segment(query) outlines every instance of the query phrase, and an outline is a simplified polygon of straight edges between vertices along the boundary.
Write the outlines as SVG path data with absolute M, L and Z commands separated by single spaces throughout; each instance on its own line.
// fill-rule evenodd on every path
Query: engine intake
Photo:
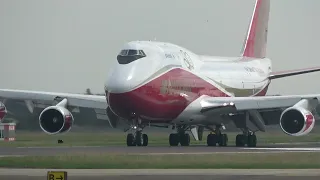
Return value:
M 304 108 L 300 107 L 292 107 L 287 109 L 281 114 L 280 121 L 280 126 L 283 131 L 287 134 L 293 136 L 300 136 L 308 134 L 313 128 L 315 123 L 315 119 L 312 113 Z
M 45 133 L 50 134 L 64 133 L 69 131 L 73 125 L 74 119 L 70 111 L 63 107 L 57 106 L 51 106 L 49 107 L 48 107 L 42 111 L 39 117 L 39 123 L 41 128 Z

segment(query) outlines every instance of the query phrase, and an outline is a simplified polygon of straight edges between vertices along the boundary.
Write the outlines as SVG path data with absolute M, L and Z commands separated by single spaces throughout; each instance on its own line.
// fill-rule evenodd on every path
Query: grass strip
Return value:
M 83 154 L 68 154 L 56 156 L 37 156 L 15 157 L 0 157 L 0 167 L 13 168 L 44 168 L 67 169 L 138 169 L 142 168 L 147 169 L 189 169 L 226 168 L 249 169 L 297 169 L 320 168 L 320 152 L 307 152 L 303 153 L 299 152 L 288 152 L 284 153 L 252 153 L 230 154 L 192 155 L 137 155 L 115 154 L 99 154 L 95 153 Z
M 0 141 L 0 146 L 13 147 L 29 147 L 58 146 L 100 146 L 121 145 L 126 146 L 126 133 L 120 132 L 83 132 L 85 133 L 77 132 L 70 132 L 64 135 L 49 135 L 39 132 L 25 132 L 17 131 L 16 136 L 16 141 L 12 142 L 6 142 Z M 305 136 L 297 137 L 289 136 L 281 132 L 268 132 L 264 133 L 261 132 L 257 133 L 258 142 L 258 146 L 260 145 L 274 143 L 282 143 L 305 142 L 320 142 L 320 133 L 311 133 Z M 169 132 L 148 132 L 149 140 L 149 144 L 153 146 L 169 146 Z M 228 133 L 229 145 L 235 145 L 235 138 L 238 133 L 231 132 Z M 194 141 L 191 135 L 191 145 L 196 144 L 206 144 L 206 139 L 207 133 L 205 133 L 202 141 Z M 57 144 L 57 139 L 61 139 L 65 140 L 63 144 Z

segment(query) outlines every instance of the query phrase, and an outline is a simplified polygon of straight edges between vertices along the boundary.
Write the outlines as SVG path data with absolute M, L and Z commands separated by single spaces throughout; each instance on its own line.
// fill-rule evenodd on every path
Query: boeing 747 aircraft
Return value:
M 319 103 L 320 94 L 308 95 L 265 96 L 271 81 L 275 79 L 311 72 L 319 71 L 320 67 L 278 72 L 273 72 L 271 61 L 266 56 L 270 0 L 256 0 L 253 13 L 247 34 L 244 40 L 242 51 L 239 57 L 220 57 L 197 54 L 183 47 L 167 42 L 141 41 L 134 41 L 126 43 L 115 58 L 117 62 L 104 86 L 105 96 L 84 95 L 20 90 L 0 89 L 0 97 L 4 99 L 15 99 L 24 100 L 29 108 L 31 103 L 38 103 L 45 100 L 55 104 L 47 107 L 39 115 L 39 124 L 44 132 L 51 135 L 68 132 L 72 127 L 74 119 L 70 109 L 76 107 L 85 107 L 103 111 L 107 114 L 110 125 L 114 128 L 118 128 L 120 122 L 126 123 L 132 132 L 128 133 L 126 141 L 128 146 L 148 146 L 148 135 L 143 133 L 144 128 L 150 126 L 169 127 L 176 131 L 169 136 L 169 145 L 174 146 L 188 146 L 190 142 L 189 130 L 196 140 L 201 140 L 204 129 L 212 131 L 207 137 L 207 146 L 228 146 L 228 137 L 222 131 L 226 124 L 233 122 L 243 133 L 236 136 L 236 146 L 244 146 L 255 147 L 257 143 L 256 130 L 265 131 L 266 126 L 279 124 L 284 133 L 293 136 L 300 136 L 308 134 L 313 128 L 317 117 L 315 109 Z

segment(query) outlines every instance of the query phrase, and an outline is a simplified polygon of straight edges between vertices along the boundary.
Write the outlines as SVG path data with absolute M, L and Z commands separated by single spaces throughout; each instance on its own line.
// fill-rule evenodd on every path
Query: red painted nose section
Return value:
M 186 100 L 182 97 L 169 97 L 171 96 L 162 97 L 156 92 L 150 92 L 137 90 L 131 92 L 116 94 L 108 93 L 108 102 L 111 109 L 115 114 L 124 118 L 129 119 L 131 114 L 134 113 L 146 119 L 151 120 L 161 120 L 165 121 L 170 120 L 178 116 L 183 110 L 187 104 Z
M 129 119 L 131 114 L 134 113 L 141 117 L 154 122 L 157 121 L 169 121 L 179 116 L 185 109 L 192 102 L 202 95 L 219 96 L 227 96 L 212 85 L 198 77 L 188 72 L 181 69 L 174 69 L 165 73 L 142 86 L 129 92 L 121 93 L 107 93 L 107 99 L 109 106 L 114 113 L 123 118 Z

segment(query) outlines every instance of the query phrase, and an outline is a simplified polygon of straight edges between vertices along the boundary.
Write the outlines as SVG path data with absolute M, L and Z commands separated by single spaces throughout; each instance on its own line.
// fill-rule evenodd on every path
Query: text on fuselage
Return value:
M 182 92 L 192 92 L 192 90 L 193 84 L 189 82 L 189 84 L 186 80 L 186 82 L 183 82 L 179 80 L 163 80 L 160 89 L 160 94 L 178 95 L 179 94 Z
M 260 74 L 263 74 L 265 72 L 263 70 L 258 68 L 252 67 L 244 67 L 245 70 L 249 72 L 256 72 Z

